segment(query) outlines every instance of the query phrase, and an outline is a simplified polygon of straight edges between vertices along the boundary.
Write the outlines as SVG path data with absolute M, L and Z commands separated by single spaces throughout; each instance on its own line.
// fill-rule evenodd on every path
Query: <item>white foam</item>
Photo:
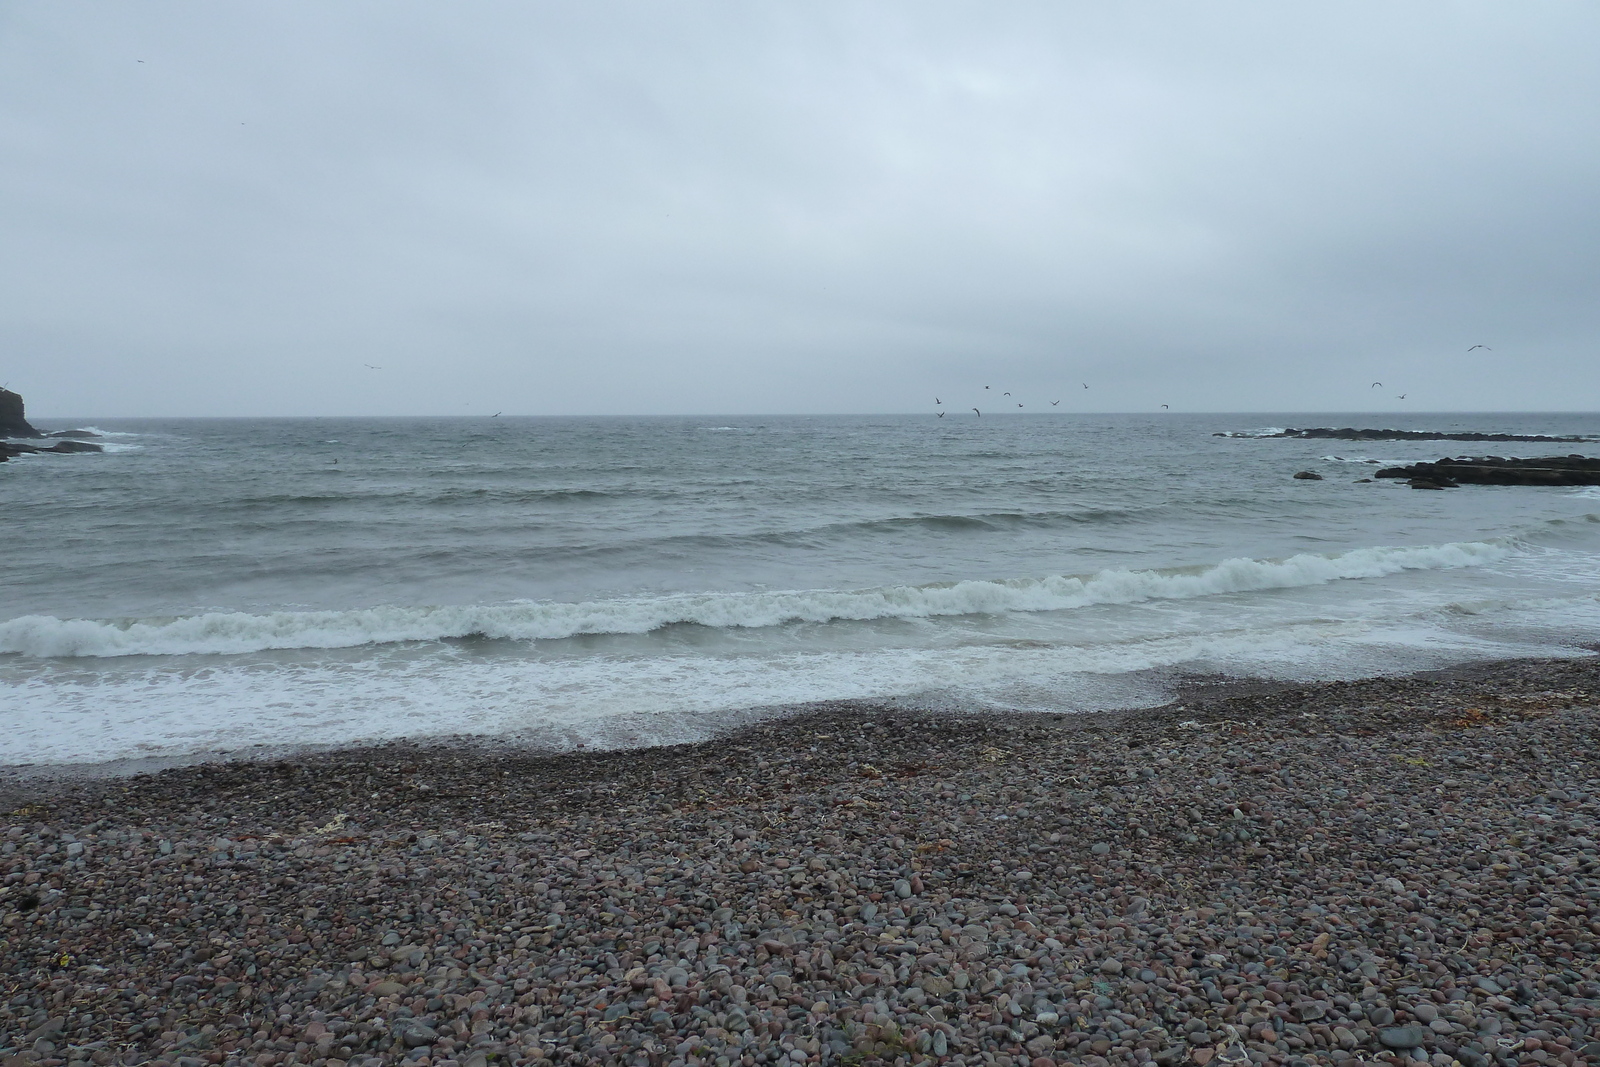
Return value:
M 159 620 L 111 621 L 30 615 L 0 623 L 0 651 L 35 657 L 109 657 L 139 655 L 236 654 L 273 649 L 337 648 L 475 636 L 521 640 L 561 639 L 579 635 L 647 633 L 679 623 L 721 628 L 760 628 L 792 623 L 1058 611 L 1105 604 L 1128 604 L 1320 585 L 1339 580 L 1376 578 L 1409 570 L 1437 570 L 1480 565 L 1504 558 L 1510 551 L 1500 544 L 1468 542 L 1416 547 L 1366 548 L 1334 555 L 1301 554 L 1284 560 L 1231 559 L 1206 568 L 1170 571 L 1104 570 L 1087 577 L 1067 576 L 839 591 L 799 591 L 760 593 L 714 593 L 582 602 L 516 602 L 507 604 L 424 607 L 387 606 L 345 611 L 206 614 Z
M 1563 649 L 1524 647 L 1443 629 L 1426 615 L 1395 620 L 1285 620 L 1223 632 L 1067 645 L 983 643 L 949 647 L 710 655 L 584 655 L 552 659 L 489 657 L 438 648 L 419 654 L 334 655 L 292 663 L 240 660 L 199 669 L 164 662 L 88 670 L 66 663 L 36 665 L 34 676 L 11 689 L 13 712 L 0 739 L 0 763 L 71 763 L 139 756 L 177 756 L 263 746 L 342 744 L 399 737 L 424 738 L 463 734 L 529 738 L 558 745 L 622 746 L 695 740 L 713 734 L 747 709 L 822 700 L 938 697 L 938 705 L 1059 712 L 1158 703 L 1167 696 L 1157 679 L 1138 679 L 1133 672 L 1180 665 L 1281 678 L 1333 678 L 1519 654 L 1562 654 Z M 1590 604 L 1585 623 L 1600 617 L 1600 605 Z

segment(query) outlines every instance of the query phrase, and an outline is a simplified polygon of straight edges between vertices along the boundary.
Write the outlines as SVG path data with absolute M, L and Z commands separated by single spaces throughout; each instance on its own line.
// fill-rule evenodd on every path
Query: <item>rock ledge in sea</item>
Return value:
M 1434 463 L 1423 462 L 1401 467 L 1382 468 L 1375 473 L 1376 478 L 1410 478 L 1415 488 L 1453 488 L 1460 484 L 1549 486 L 1600 486 L 1600 458 L 1571 455 L 1563 457 L 1516 458 L 1478 457 L 1444 458 Z M 1418 481 L 1430 483 L 1419 487 Z
M 1295 429 L 1288 428 L 1274 433 L 1218 432 L 1212 436 L 1227 437 L 1269 438 L 1326 439 L 1365 441 L 1370 440 L 1443 440 L 1466 441 L 1574 443 L 1593 441 L 1596 437 L 1579 435 L 1561 436 L 1509 434 L 1505 433 L 1415 431 L 1391 429 L 1320 428 Z

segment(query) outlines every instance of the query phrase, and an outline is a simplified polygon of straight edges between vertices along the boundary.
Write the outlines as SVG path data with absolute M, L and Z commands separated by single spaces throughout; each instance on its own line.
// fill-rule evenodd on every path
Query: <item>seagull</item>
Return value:
M 935 401 L 936 405 L 941 405 L 943 401 L 936 397 Z
M 1380 382 L 1372 382 L 1371 388 L 1381 387 L 1384 384 Z
M 1405 400 L 1407 396 L 1406 394 L 1401 394 L 1397 396 L 1397 399 Z
M 491 417 L 497 417 L 503 413 L 499 411 L 497 411 L 497 412 L 490 416 Z
M 1024 407 L 1024 405 L 1018 402 L 1017 407 L 1020 408 Z
M 1161 408 L 1165 410 L 1169 410 L 1169 405 L 1165 404 L 1161 404 Z
M 384 368 L 377 366 L 369 364 L 362 364 L 369 369 L 380 370 Z
M 1090 387 L 1086 384 L 1088 383 L 1083 383 L 1083 388 L 1087 390 Z
M 1004 396 L 1011 396 L 1012 394 L 1008 391 L 1003 393 Z
M 981 411 L 975 407 L 972 410 L 981 418 Z
M 984 387 L 985 390 L 989 390 L 990 388 L 990 386 L 986 385 Z
M 1060 401 L 1058 399 L 1057 401 L 1053 401 L 1051 402 L 1051 406 L 1055 406 L 1059 405 Z
M 1466 351 L 1470 352 L 1478 348 L 1483 348 L 1486 350 L 1492 351 L 1493 349 L 1486 345 L 1478 344 L 1480 345 L 1474 345 Z
M 936 412 L 937 417 L 942 418 L 945 416 L 945 412 L 941 411 Z

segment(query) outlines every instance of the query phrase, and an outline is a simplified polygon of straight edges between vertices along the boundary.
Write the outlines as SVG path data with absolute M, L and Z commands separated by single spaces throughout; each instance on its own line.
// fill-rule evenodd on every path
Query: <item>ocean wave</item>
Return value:
M 30 615 L 0 623 L 0 652 L 37 657 L 111 657 L 137 655 L 238 654 L 272 649 L 329 648 L 474 637 L 508 640 L 551 640 L 583 635 L 646 633 L 678 624 L 723 628 L 760 628 L 786 624 L 1070 610 L 1101 604 L 1126 604 L 1318 585 L 1339 580 L 1381 577 L 1409 570 L 1449 569 L 1485 564 L 1505 557 L 1510 550 L 1499 544 L 1468 542 L 1428 546 L 1360 549 L 1335 555 L 1303 554 L 1281 560 L 1231 559 L 1208 567 L 1166 571 L 1103 570 L 1091 575 L 960 582 L 847 591 L 820 590 L 759 593 L 713 593 L 585 602 L 517 602 L 495 605 L 412 607 L 389 606 L 341 611 L 206 614 L 168 619 L 111 621 Z

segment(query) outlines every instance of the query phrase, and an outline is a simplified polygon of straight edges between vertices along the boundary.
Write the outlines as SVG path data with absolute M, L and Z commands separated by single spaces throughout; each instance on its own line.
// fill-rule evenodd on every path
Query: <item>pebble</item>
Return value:
M 396 744 L 57 784 L 17 779 L 30 801 L 0 824 L 0 1054 L 42 1067 L 490 1066 L 829 1067 L 934 1057 L 955 1067 L 1317 1065 L 1413 1062 L 1443 1067 L 1600 1062 L 1600 988 L 1593 922 L 1600 921 L 1599 664 L 1521 662 L 1468 674 L 1197 693 L 1177 708 L 1072 717 L 933 714 L 831 705 L 695 746 L 616 753 L 535 753 L 500 743 Z

